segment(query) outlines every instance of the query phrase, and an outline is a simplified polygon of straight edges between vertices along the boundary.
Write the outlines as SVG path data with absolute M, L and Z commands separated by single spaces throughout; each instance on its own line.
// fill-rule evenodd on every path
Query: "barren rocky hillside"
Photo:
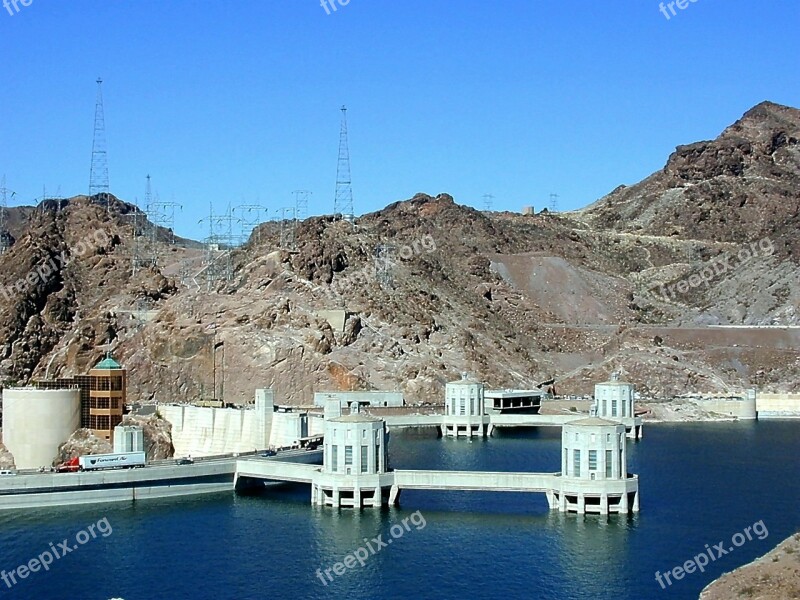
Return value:
M 800 281 L 796 235 L 800 200 L 800 111 L 767 103 L 755 107 L 714 141 L 679 147 L 662 171 L 633 186 L 620 189 L 583 211 L 560 214 L 485 213 L 457 204 L 449 195 L 419 195 L 348 223 L 317 216 L 298 225 L 295 250 L 279 249 L 278 225 L 264 223 L 248 244 L 231 252 L 232 277 L 208 288 L 203 254 L 195 245 L 158 235 L 162 250 L 158 266 L 131 271 L 132 206 L 113 198 L 109 209 L 97 198 L 82 197 L 32 210 L 14 233 L 14 246 L 0 258 L 0 345 L 0 375 L 7 383 L 83 372 L 109 347 L 130 371 L 131 400 L 192 400 L 215 395 L 236 403 L 252 399 L 254 387 L 274 386 L 280 401 L 309 404 L 315 389 L 402 389 L 410 401 L 439 399 L 444 382 L 467 370 L 494 386 L 526 386 L 556 376 L 559 392 L 590 393 L 592 384 L 617 369 L 647 392 L 658 396 L 693 391 L 736 391 L 751 384 L 774 390 L 796 389 L 800 376 L 800 330 L 708 327 L 712 325 L 797 325 Z M 345 326 L 336 329 L 323 317 L 326 310 L 345 310 Z

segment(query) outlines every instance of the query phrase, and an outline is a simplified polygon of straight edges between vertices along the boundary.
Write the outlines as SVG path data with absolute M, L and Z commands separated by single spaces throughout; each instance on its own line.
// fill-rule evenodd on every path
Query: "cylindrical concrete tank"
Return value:
M 14 457 L 18 469 L 50 467 L 58 452 L 58 448 L 80 427 L 80 391 L 76 389 L 47 390 L 32 388 L 8 388 L 3 391 L 3 442 Z

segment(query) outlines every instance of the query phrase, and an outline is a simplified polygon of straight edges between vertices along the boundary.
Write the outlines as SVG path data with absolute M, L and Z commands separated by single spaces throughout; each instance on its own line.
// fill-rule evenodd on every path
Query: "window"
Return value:
M 580 477 L 581 473 L 580 457 L 581 451 L 577 449 L 573 449 L 573 477 Z
M 596 436 L 593 432 L 591 435 L 590 433 L 590 440 L 593 444 L 596 440 Z
M 461 416 L 465 415 L 466 408 L 465 404 L 466 404 L 464 399 L 462 398 L 460 401 L 460 407 L 459 413 Z
M 611 434 L 609 434 L 611 433 L 607 434 L 607 443 L 611 443 Z
M 617 416 L 617 401 L 618 400 L 614 399 L 612 401 L 612 416 Z
M 331 445 L 331 471 L 335 472 L 338 471 L 338 445 Z
M 624 398 L 623 397 L 621 405 L 622 415 L 624 418 L 626 415 L 626 402 Z
M 626 469 L 624 468 L 623 459 L 623 449 L 619 449 L 619 471 L 620 477 L 624 477 L 623 478 L 627 477 Z
M 597 471 L 597 450 L 589 450 L 589 471 Z
M 353 447 L 350 445 L 346 445 L 345 448 L 345 465 L 352 465 L 353 463 Z
M 361 473 L 368 473 L 368 446 L 362 444 L 361 449 Z
M 381 447 L 379 444 L 375 446 L 375 466 L 377 470 L 385 469 L 385 464 L 383 464 L 385 459 L 381 452 Z
M 606 478 L 612 478 L 612 463 L 613 459 L 612 450 L 606 450 L 606 455 L 605 474 Z
M 568 475 L 568 449 L 565 448 L 564 450 L 563 471 L 564 475 Z

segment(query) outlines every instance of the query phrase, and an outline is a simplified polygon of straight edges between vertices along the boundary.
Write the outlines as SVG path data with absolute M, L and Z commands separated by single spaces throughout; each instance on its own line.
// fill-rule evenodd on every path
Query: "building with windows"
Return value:
M 127 371 L 109 355 L 89 371 L 90 382 L 89 399 L 89 427 L 97 436 L 113 442 L 113 431 L 122 421 L 126 398 L 126 379 Z
M 445 395 L 445 412 L 442 423 L 442 429 L 443 435 L 456 437 L 461 436 L 485 436 L 489 420 L 485 413 L 484 384 L 469 378 L 463 373 L 461 379 L 446 384 Z
M 387 446 L 388 433 L 383 419 L 358 412 L 357 405 L 350 414 L 331 418 L 325 421 L 324 451 L 323 470 L 312 484 L 312 503 L 322 505 L 356 507 L 368 506 L 379 507 L 387 502 L 390 485 Z
M 538 414 L 540 410 L 542 399 L 547 393 L 540 389 L 524 390 L 504 389 L 506 390 L 489 390 L 485 391 L 485 409 L 487 413 L 526 414 Z
M 634 400 L 635 388 L 633 384 L 625 382 L 619 380 L 619 374 L 615 372 L 611 375 L 611 381 L 595 384 L 595 403 L 593 409 L 594 414 L 599 417 L 615 419 L 629 417 L 634 417 Z
M 70 378 L 60 378 L 53 380 L 40 380 L 33 383 L 36 388 L 52 390 L 70 388 L 78 388 L 80 397 L 80 427 L 91 429 L 94 434 L 113 443 L 114 428 L 122 422 L 126 398 L 127 370 L 114 360 L 110 353 L 85 375 L 80 375 Z
M 590 417 L 564 424 L 562 431 L 562 465 L 558 488 L 548 492 L 548 498 L 551 508 L 557 508 L 560 512 L 595 513 L 601 514 L 639 512 L 638 476 L 627 474 L 626 433 L 624 424 L 596 417 Z

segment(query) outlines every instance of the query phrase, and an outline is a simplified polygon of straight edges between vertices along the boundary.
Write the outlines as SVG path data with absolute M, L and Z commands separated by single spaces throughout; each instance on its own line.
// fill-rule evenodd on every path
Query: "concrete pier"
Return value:
M 490 436 L 497 427 L 562 427 L 567 424 L 586 418 L 587 414 L 551 415 L 527 414 L 484 414 L 479 421 L 474 418 L 470 421 L 463 422 L 472 426 L 479 422 L 485 427 L 480 434 L 475 426 L 472 430 L 474 435 L 483 435 Z M 397 428 L 413 428 L 436 427 L 441 429 L 444 435 L 445 419 L 457 426 L 461 417 L 447 417 L 443 415 L 400 415 L 382 417 L 390 429 Z M 643 417 L 620 417 L 607 419 L 624 424 L 627 437 L 631 439 L 641 439 L 643 435 Z M 462 436 L 466 435 L 466 427 L 460 430 Z
M 597 418 L 583 418 L 565 426 L 562 435 L 563 459 L 561 473 L 495 472 L 433 470 L 387 470 L 380 457 L 385 451 L 385 422 L 378 418 L 356 413 L 343 417 L 336 417 L 326 421 L 326 438 L 323 467 L 242 458 L 237 462 L 236 483 L 243 478 L 277 482 L 298 482 L 311 484 L 311 504 L 322 506 L 362 508 L 397 504 L 403 489 L 434 490 L 516 492 L 545 493 L 550 509 L 565 512 L 604 514 L 639 512 L 638 476 L 627 474 L 624 424 Z M 371 443 L 375 443 L 376 453 L 370 450 Z M 355 449 L 360 446 L 360 459 Z

